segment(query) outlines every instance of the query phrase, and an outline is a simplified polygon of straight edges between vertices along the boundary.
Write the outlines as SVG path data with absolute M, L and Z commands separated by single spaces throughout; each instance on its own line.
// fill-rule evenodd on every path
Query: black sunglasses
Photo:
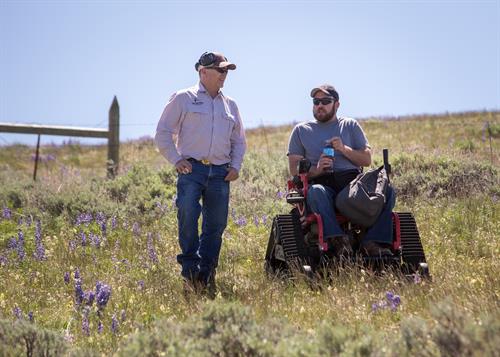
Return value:
M 207 69 L 212 69 L 217 71 L 218 73 L 223 74 L 228 72 L 228 69 L 227 68 L 215 67 L 207 67 Z
M 326 106 L 326 105 L 330 104 L 335 101 L 335 99 L 331 97 L 326 97 L 322 98 L 315 98 L 313 99 L 313 103 L 316 107 L 317 106 L 321 103 L 321 104 Z

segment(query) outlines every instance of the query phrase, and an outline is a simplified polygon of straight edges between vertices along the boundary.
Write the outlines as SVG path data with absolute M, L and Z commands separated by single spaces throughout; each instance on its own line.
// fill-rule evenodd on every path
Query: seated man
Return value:
M 307 196 L 307 203 L 310 210 L 321 215 L 323 223 L 323 232 L 325 239 L 333 248 L 337 257 L 352 254 L 351 242 L 337 221 L 334 209 L 336 194 L 362 171 L 362 167 L 368 167 L 371 163 L 371 150 L 367 139 L 361 127 L 357 121 L 351 118 L 342 117 L 338 118 L 336 114 L 340 104 L 338 93 L 333 86 L 326 84 L 312 89 L 310 94 L 313 99 L 313 113 L 316 120 L 302 123 L 295 126 L 290 136 L 288 149 L 289 169 L 292 176 L 298 174 L 297 164 L 304 157 L 312 163 L 307 177 L 311 183 Z M 362 253 L 369 256 L 391 255 L 390 246 L 392 242 L 392 211 L 395 201 L 393 190 L 389 186 L 386 193 L 386 202 L 382 212 L 373 226 L 369 228 L 361 244 Z M 334 157 L 323 155 L 324 144 L 332 144 L 334 151 Z

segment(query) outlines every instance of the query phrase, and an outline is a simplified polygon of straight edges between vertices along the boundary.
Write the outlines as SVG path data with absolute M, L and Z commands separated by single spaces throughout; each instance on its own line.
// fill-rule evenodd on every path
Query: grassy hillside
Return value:
M 500 222 L 500 112 L 475 112 L 383 120 L 375 118 L 361 121 L 374 151 L 374 166 L 380 164 L 382 148 L 389 148 L 394 182 L 398 195 L 396 210 L 409 210 L 415 214 L 433 279 L 408 281 L 394 272 L 379 277 L 360 267 L 351 267 L 320 282 L 321 288 L 313 291 L 301 277 L 288 282 L 266 277 L 263 270 L 263 259 L 273 215 L 290 211 L 283 197 L 287 176 L 286 146 L 292 126 L 258 128 L 247 132 L 249 146 L 240 179 L 231 186 L 230 221 L 225 233 L 218 274 L 219 293 L 214 301 L 195 297 L 184 299 L 176 256 L 178 251 L 175 200 L 175 173 L 147 139 L 122 143 L 120 150 L 121 170 L 116 180 L 106 180 L 106 147 L 77 145 L 42 146 L 37 183 L 31 180 L 34 148 L 20 145 L 0 148 L 0 254 L 0 355 L 17 355 L 31 349 L 36 354 L 43 350 L 55 355 L 162 355 L 157 351 L 166 351 L 166 355 L 380 355 L 497 355 L 500 342 L 499 278 Z M 396 294 L 401 303 L 393 303 Z

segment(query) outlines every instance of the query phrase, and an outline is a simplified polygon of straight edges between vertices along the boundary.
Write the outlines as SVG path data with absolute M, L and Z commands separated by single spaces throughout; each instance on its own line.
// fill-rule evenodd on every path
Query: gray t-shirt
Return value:
M 341 117 L 334 121 L 323 123 L 316 120 L 297 124 L 292 131 L 289 141 L 288 151 L 287 155 L 300 155 L 310 160 L 311 164 L 316 166 L 323 151 L 325 141 L 335 137 L 340 137 L 343 143 L 355 150 L 363 149 L 370 146 L 368 141 L 361 127 L 356 120 L 349 118 L 345 118 Z M 343 155 L 339 151 L 335 151 L 334 171 L 342 171 L 346 170 L 359 169 L 359 167 L 355 165 Z

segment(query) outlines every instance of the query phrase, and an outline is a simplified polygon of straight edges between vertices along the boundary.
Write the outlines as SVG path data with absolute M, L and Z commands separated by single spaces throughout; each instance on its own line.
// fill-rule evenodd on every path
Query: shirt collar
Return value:
M 206 89 L 201 82 L 200 80 L 195 87 L 196 91 L 202 93 L 207 93 L 208 96 L 208 93 Z M 218 96 L 219 94 L 222 98 L 224 96 L 221 90 L 219 89 Z

